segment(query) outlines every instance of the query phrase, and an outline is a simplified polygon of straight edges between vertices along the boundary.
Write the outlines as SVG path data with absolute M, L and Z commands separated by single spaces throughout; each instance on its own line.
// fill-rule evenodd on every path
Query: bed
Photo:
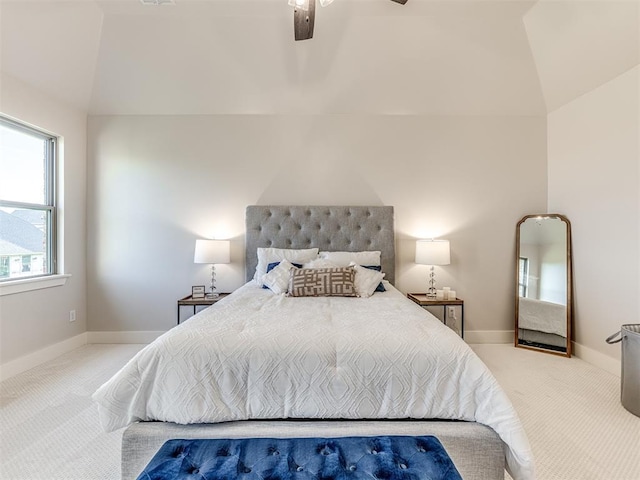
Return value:
M 522 344 L 541 347 L 566 352 L 567 342 L 567 307 L 564 305 L 523 297 L 519 297 L 518 320 L 518 340 Z
M 316 437 L 391 435 L 434 435 L 442 442 L 464 479 L 503 479 L 505 466 L 516 480 L 534 479 L 532 458 L 526 436 L 508 399 L 486 367 L 458 336 L 395 289 L 393 207 L 249 206 L 246 213 L 246 265 L 247 285 L 160 337 L 144 349 L 94 394 L 103 428 L 109 431 L 125 427 L 122 445 L 122 479 L 135 478 L 166 439 L 179 438 Z M 366 298 L 340 297 L 289 297 L 275 294 L 252 280 L 258 261 L 257 248 L 316 249 L 323 251 L 379 251 L 385 290 Z

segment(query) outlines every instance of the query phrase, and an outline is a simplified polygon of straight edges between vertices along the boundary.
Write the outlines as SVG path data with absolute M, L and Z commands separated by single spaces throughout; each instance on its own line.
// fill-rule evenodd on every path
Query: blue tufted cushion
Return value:
M 211 439 L 169 440 L 160 449 L 139 476 L 138 480 L 197 479 L 202 480 L 414 480 L 463 480 L 439 440 L 432 436 L 413 437 L 409 436 L 382 436 L 376 437 L 310 438 L 280 439 L 259 438 L 239 439 Z

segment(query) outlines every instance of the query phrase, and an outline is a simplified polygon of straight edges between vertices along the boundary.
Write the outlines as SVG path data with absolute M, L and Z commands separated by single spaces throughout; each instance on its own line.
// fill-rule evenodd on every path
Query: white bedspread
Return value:
M 505 442 L 508 470 L 516 480 L 534 479 L 532 456 L 526 435 L 508 398 L 488 369 L 469 347 L 451 330 L 387 283 L 387 293 L 377 293 L 368 299 L 331 297 L 308 298 L 276 296 L 250 282 L 231 295 L 171 330 L 143 349 L 92 396 L 99 406 L 100 421 L 105 430 L 112 431 L 139 420 L 153 420 L 180 423 L 213 423 L 233 420 L 279 418 L 423 418 L 456 419 L 478 422 L 492 427 Z
M 521 328 L 555 334 L 565 338 L 567 334 L 567 313 L 566 306 L 549 302 L 520 297 L 519 302 L 518 326 Z

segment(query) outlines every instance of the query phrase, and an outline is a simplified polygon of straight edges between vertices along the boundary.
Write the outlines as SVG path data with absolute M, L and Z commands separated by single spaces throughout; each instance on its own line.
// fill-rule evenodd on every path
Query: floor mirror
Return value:
M 515 346 L 570 357 L 571 353 L 572 279 L 571 229 L 569 220 L 565 216 L 557 214 L 538 214 L 524 216 L 517 225 L 516 234 L 516 262 L 517 266 L 515 324 Z

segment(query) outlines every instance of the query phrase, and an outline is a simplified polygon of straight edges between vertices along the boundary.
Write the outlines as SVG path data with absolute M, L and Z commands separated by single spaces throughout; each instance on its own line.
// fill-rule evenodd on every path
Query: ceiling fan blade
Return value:
M 309 0 L 308 11 L 298 7 L 294 8 L 294 35 L 296 41 L 310 39 L 313 37 L 315 14 L 315 8 L 316 0 Z
M 403 5 L 407 3 L 407 0 L 391 0 L 395 2 Z

